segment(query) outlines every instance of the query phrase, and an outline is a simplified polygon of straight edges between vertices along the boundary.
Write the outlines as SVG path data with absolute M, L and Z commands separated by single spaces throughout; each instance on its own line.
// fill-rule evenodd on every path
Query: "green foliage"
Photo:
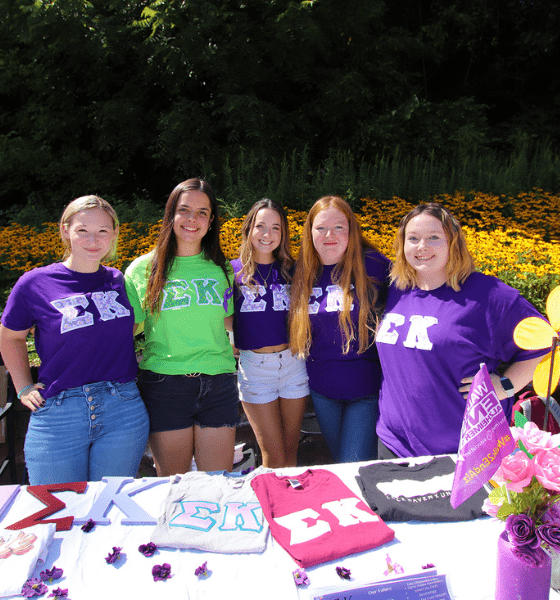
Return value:
M 106 197 L 105 199 L 110 202 L 117 213 L 120 222 L 129 224 L 136 227 L 145 226 L 144 224 L 155 223 L 162 219 L 164 207 L 163 203 L 159 204 L 152 201 L 145 197 L 140 198 L 138 197 L 134 198 L 132 202 L 127 202 L 121 199 L 117 199 Z M 145 233 L 142 229 L 138 229 L 139 234 Z
M 434 152 L 425 158 L 419 155 L 403 157 L 398 147 L 392 155 L 376 155 L 371 162 L 360 161 L 348 151 L 340 150 L 333 152 L 314 170 L 307 148 L 300 152 L 293 151 L 290 157 L 285 156 L 281 161 L 270 160 L 265 164 L 256 153 L 247 153 L 240 151 L 238 160 L 227 158 L 222 176 L 217 175 L 220 186 L 222 200 L 231 216 L 242 216 L 258 198 L 269 197 L 291 208 L 307 210 L 318 197 L 328 194 L 337 194 L 347 198 L 355 210 L 359 209 L 358 199 L 368 196 L 383 200 L 396 196 L 416 202 L 424 201 L 435 195 L 454 192 L 461 189 L 504 195 L 503 213 L 511 211 L 507 197 L 529 189 L 538 188 L 554 191 L 560 190 L 560 155 L 552 151 L 548 144 L 535 144 L 531 149 L 523 148 L 515 155 L 505 158 L 494 152 L 480 151 L 456 160 L 436 157 Z
M 342 4 L 337 0 L 253 0 L 248 4 L 228 0 L 0 0 L 0 199 L 4 205 L 43 206 L 57 214 L 71 198 L 90 193 L 121 199 L 133 207 L 141 197 L 161 205 L 176 183 L 194 175 L 207 177 L 230 207 L 239 213 L 248 202 L 267 194 L 297 208 L 324 193 L 342 193 L 350 199 L 366 192 L 417 198 L 459 187 L 513 191 L 540 185 L 551 191 L 558 191 L 557 116 L 560 51 L 560 5 L 553 0 L 534 3 L 476 0 L 420 2 L 413 11 L 408 0 L 364 0 Z M 542 141 L 549 135 L 548 154 Z

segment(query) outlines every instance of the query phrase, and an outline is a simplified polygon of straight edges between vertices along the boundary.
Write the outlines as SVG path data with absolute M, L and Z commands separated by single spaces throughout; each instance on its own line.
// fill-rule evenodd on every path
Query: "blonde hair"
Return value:
M 69 227 L 74 216 L 78 213 L 85 210 L 98 209 L 104 210 L 111 218 L 113 226 L 113 230 L 117 230 L 119 226 L 119 220 L 115 210 L 107 201 L 95 195 L 90 195 L 77 198 L 68 204 L 64 210 L 60 219 L 59 226 L 59 230 L 64 248 L 64 254 L 63 259 L 66 259 L 71 253 L 71 247 L 70 242 L 63 234 L 64 229 Z M 118 234 L 114 240 L 109 251 L 101 260 L 104 261 L 110 261 L 115 259 L 117 254 Z
M 366 250 L 377 251 L 374 245 L 364 238 L 359 224 L 348 203 L 338 196 L 325 196 L 316 201 L 310 210 L 303 228 L 301 239 L 301 250 L 296 264 L 291 291 L 291 303 L 289 323 L 290 344 L 292 352 L 301 357 L 308 356 L 311 343 L 312 334 L 308 308 L 313 286 L 322 271 L 323 266 L 313 243 L 312 232 L 313 222 L 319 213 L 329 208 L 335 208 L 345 215 L 349 223 L 348 245 L 344 255 L 332 273 L 332 281 L 341 287 L 343 295 L 342 310 L 339 314 L 339 325 L 343 339 L 343 354 L 349 353 L 351 343 L 358 337 L 360 354 L 372 345 L 377 319 L 375 308 L 378 296 L 377 281 L 367 274 L 365 266 L 365 254 Z M 356 336 L 350 313 L 354 297 L 359 301 L 358 335 Z
M 401 219 L 394 243 L 395 258 L 390 275 L 397 288 L 402 290 L 417 287 L 417 278 L 415 269 L 407 262 L 404 252 L 406 229 L 408 223 L 417 216 L 425 213 L 437 219 L 441 223 L 447 239 L 449 256 L 446 268 L 446 283 L 456 291 L 460 291 L 460 286 L 475 269 L 474 261 L 467 247 L 465 236 L 459 222 L 448 209 L 437 203 L 420 204 Z
M 242 235 L 242 239 L 240 247 L 240 260 L 243 267 L 236 278 L 236 283 L 243 283 L 252 288 L 256 286 L 256 282 L 253 277 L 256 269 L 256 264 L 254 258 L 254 249 L 250 237 L 259 211 L 263 209 L 270 209 L 275 211 L 279 215 L 281 223 L 281 240 L 279 245 L 273 252 L 274 259 L 280 261 L 282 276 L 289 282 L 291 278 L 290 270 L 294 263 L 294 260 L 291 254 L 290 243 L 289 227 L 286 215 L 283 208 L 278 204 L 271 200 L 267 199 L 262 199 L 255 203 L 244 218 L 241 229 Z

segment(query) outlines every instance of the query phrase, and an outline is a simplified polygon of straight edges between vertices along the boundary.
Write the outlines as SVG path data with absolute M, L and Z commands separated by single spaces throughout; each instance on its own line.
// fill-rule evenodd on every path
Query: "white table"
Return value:
M 365 584 L 384 579 L 383 572 L 386 568 L 386 554 L 405 568 L 405 574 L 420 570 L 423 565 L 433 562 L 439 573 L 446 573 L 455 600 L 493 600 L 494 594 L 497 541 L 504 524 L 488 517 L 474 521 L 454 523 L 388 523 L 396 531 L 394 541 L 379 548 L 306 569 L 311 582 L 309 588 L 296 588 L 291 573 L 297 566 L 288 554 L 269 536 L 267 548 L 263 554 L 238 554 L 234 555 L 162 549 L 153 557 L 147 559 L 137 551 L 138 546 L 149 541 L 153 525 L 122 525 L 125 515 L 114 505 L 106 516 L 112 521 L 109 525 L 99 525 L 90 533 L 84 534 L 78 524 L 69 531 L 57 532 L 45 565 L 50 569 L 53 564 L 64 569 L 64 579 L 50 587 L 68 588 L 71 600 L 90 600 L 130 598 L 145 600 L 164 597 L 218 600 L 306 600 L 326 586 L 343 584 L 334 569 L 338 565 L 350 568 L 353 577 L 352 584 Z M 55 494 L 67 507 L 48 518 L 58 518 L 71 515 L 78 519 L 86 516 L 107 485 L 103 482 L 89 482 L 86 493 L 59 492 Z M 142 480 L 156 485 L 131 497 L 137 505 L 156 518 L 167 494 L 169 481 L 154 479 Z M 23 488 L 0 523 L 1 529 L 45 507 Z M 357 495 L 361 495 L 355 478 L 362 463 L 313 467 L 326 468 L 338 475 Z M 152 565 L 165 563 L 171 564 L 173 577 L 165 582 L 154 582 L 151 575 Z M 104 559 L 114 546 L 121 546 L 126 554 L 126 560 L 114 566 L 106 564 Z M 212 573 L 209 578 L 200 580 L 194 576 L 194 570 L 206 560 Z M 300 467 L 277 471 L 281 474 L 293 474 L 306 470 Z M 124 486 L 123 491 L 140 484 L 140 479 Z M 552 590 L 550 598 L 559 599 L 560 595 Z M 35 574 L 46 567 L 41 564 Z

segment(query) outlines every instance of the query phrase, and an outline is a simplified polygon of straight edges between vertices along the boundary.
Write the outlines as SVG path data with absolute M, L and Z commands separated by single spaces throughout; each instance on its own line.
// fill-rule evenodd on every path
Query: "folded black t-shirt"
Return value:
M 423 464 L 411 465 L 404 458 L 402 462 L 379 462 L 359 468 L 359 475 L 356 479 L 369 506 L 385 521 L 407 521 L 414 520 L 436 522 L 444 522 L 472 520 L 487 515 L 482 509 L 483 501 L 489 496 L 483 487 L 454 510 L 450 504 L 450 500 L 455 468 L 455 461 L 450 456 L 441 456 Z

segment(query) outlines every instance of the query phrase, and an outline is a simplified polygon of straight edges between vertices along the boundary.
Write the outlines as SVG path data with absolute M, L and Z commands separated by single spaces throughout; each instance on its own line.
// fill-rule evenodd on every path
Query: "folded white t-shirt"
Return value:
M 20 595 L 24 584 L 30 577 L 39 561 L 44 562 L 47 555 L 56 530 L 56 525 L 52 523 L 36 525 L 19 530 L 0 529 L 0 597 Z

